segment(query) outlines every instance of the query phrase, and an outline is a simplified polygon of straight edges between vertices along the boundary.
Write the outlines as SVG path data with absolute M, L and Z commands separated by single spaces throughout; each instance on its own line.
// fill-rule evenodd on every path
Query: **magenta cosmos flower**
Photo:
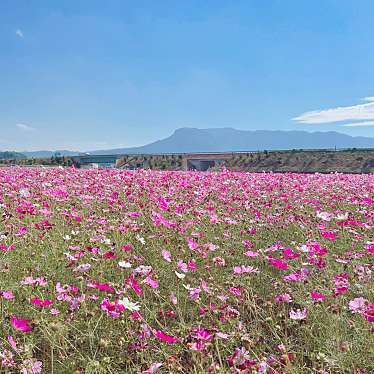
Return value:
M 158 339 L 167 343 L 172 344 L 178 342 L 178 339 L 176 337 L 172 336 L 166 334 L 160 330 L 157 330 L 154 334 Z
M 18 318 L 14 315 L 12 315 L 10 321 L 13 328 L 19 331 L 25 332 L 29 332 L 33 330 L 33 328 L 30 323 L 31 323 L 31 321 L 26 319 L 20 319 Z

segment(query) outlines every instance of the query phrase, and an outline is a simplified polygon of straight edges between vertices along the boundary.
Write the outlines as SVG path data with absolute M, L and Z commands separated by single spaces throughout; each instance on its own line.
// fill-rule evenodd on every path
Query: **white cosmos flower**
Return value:
M 130 268 L 132 267 L 131 263 L 124 261 L 122 261 L 118 263 L 118 266 L 122 268 Z
M 28 189 L 25 188 L 21 188 L 19 191 L 21 197 L 26 198 L 30 197 L 31 195 Z
M 325 212 L 319 212 L 315 215 L 319 218 L 325 221 L 330 221 L 333 215 L 331 214 L 333 213 Z
M 138 234 L 136 236 L 136 240 L 138 240 L 141 244 L 145 245 L 145 239 Z
M 308 246 L 304 244 L 304 245 L 299 246 L 298 249 L 301 251 L 306 253 L 309 252 Z
M 133 312 L 134 311 L 139 311 L 140 309 L 140 307 L 138 303 L 130 301 L 127 297 L 122 298 L 124 299 L 118 301 L 119 304 L 122 305 L 128 310 Z
M 176 276 L 180 279 L 184 279 L 186 275 L 182 273 L 177 272 L 176 270 L 175 272 Z
M 346 214 L 338 214 L 336 217 L 337 220 L 347 220 L 348 218 L 348 212 L 344 213 Z

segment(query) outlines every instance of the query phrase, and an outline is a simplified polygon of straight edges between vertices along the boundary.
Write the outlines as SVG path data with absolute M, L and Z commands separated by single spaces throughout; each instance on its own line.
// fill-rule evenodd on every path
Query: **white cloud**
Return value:
M 363 99 L 367 103 L 352 106 L 342 107 L 333 108 L 329 109 L 306 112 L 302 114 L 297 117 L 293 118 L 294 121 L 304 124 L 314 124 L 331 123 L 343 121 L 362 120 L 374 120 L 374 96 L 370 97 L 367 97 Z
M 343 127 L 359 127 L 374 126 L 374 121 L 366 121 L 362 122 L 358 122 L 354 123 L 344 124 Z
M 18 28 L 15 32 L 16 35 L 20 38 L 24 38 L 24 36 L 23 32 L 19 29 Z
M 16 124 L 16 127 L 21 130 L 23 131 L 27 131 L 27 132 L 36 130 L 32 127 L 28 125 L 19 123 L 20 124 Z

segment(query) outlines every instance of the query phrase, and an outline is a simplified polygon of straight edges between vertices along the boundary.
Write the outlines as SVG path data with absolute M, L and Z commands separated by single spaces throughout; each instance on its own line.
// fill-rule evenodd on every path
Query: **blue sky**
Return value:
M 31 0 L 0 0 L 0 149 L 32 150 L 39 149 L 63 149 L 84 150 L 139 145 L 168 136 L 178 127 L 232 127 L 240 129 L 273 129 L 319 131 L 335 130 L 353 135 L 374 136 L 374 29 L 372 25 L 374 13 L 374 0 L 197 0 L 179 1 L 73 0 L 69 1 Z

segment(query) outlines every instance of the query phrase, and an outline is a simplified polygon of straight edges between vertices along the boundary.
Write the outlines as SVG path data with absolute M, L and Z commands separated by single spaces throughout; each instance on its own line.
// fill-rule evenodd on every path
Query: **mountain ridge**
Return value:
M 124 154 L 128 153 L 139 154 L 166 153 L 211 152 L 259 151 L 268 150 L 304 149 L 353 148 L 374 148 L 374 137 L 352 136 L 334 131 L 320 132 L 310 132 L 299 130 L 240 130 L 229 127 L 223 128 L 208 128 L 202 129 L 189 127 L 177 128 L 170 136 L 139 147 L 116 148 L 100 150 L 93 150 L 86 152 L 82 152 L 66 150 L 54 151 L 47 150 L 26 152 L 21 153 L 30 158 L 52 157 L 58 153 L 62 156 L 73 156 L 86 153 L 95 154 Z
M 215 128 L 209 129 L 187 128 L 178 128 L 169 137 L 156 141 L 140 147 L 110 149 L 90 152 L 91 154 L 109 153 L 164 153 L 213 152 L 248 151 L 290 149 L 303 149 L 350 148 L 374 148 L 374 138 L 366 137 L 355 137 L 337 132 L 332 131 L 328 132 L 309 132 L 298 130 L 292 130 L 288 131 L 280 130 L 239 130 L 231 128 Z

